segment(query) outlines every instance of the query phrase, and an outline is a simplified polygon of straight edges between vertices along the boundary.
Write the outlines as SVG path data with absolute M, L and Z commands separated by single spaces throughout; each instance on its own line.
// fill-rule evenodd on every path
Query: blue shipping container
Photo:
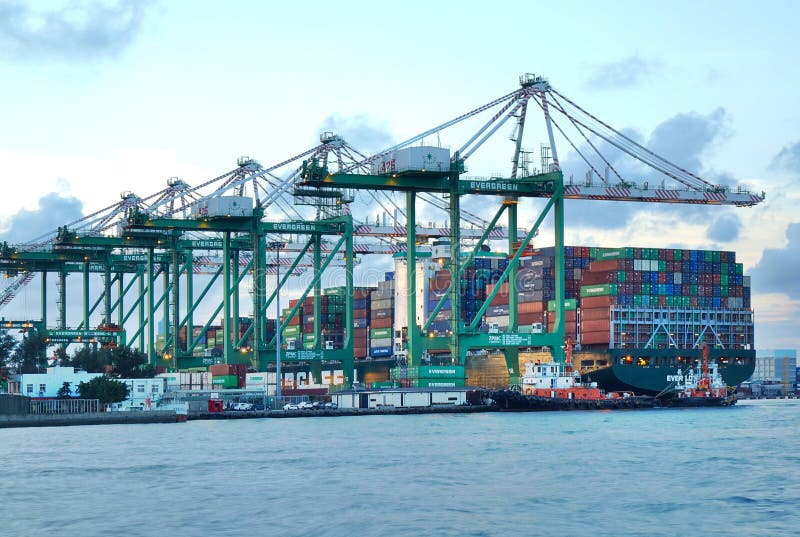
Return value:
M 392 347 L 375 347 L 370 349 L 370 355 L 374 357 L 384 357 L 392 355 Z

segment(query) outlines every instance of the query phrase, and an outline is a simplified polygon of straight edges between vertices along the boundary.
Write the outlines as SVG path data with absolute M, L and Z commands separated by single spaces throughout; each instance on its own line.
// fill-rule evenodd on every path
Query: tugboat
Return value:
M 596 409 L 652 408 L 660 405 L 657 398 L 650 396 L 638 396 L 630 392 L 606 392 L 598 388 L 595 382 L 586 383 L 581 382 L 579 372 L 571 370 L 572 342 L 568 339 L 566 343 L 566 357 L 564 363 L 554 362 L 536 364 L 529 362 L 525 364 L 525 372 L 522 378 L 521 390 L 498 390 L 490 392 L 490 397 L 501 410 L 510 411 L 561 410 Z
M 719 371 L 718 363 L 709 361 L 708 345 L 704 345 L 702 355 L 702 373 L 698 376 L 692 368 L 683 373 L 679 370 L 673 381 L 674 385 L 667 394 L 664 402 L 665 406 L 679 407 L 731 406 L 736 404 L 737 400 L 735 389 L 729 388 L 725 383 Z

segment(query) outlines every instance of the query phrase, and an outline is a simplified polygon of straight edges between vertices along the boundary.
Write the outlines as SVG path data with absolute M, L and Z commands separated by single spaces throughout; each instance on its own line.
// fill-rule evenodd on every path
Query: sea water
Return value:
M 733 408 L 341 417 L 199 421 L 177 424 L 127 425 L 0 429 L 0 458 L 3 462 L 0 534 L 12 536 L 258 536 L 262 535 L 349 536 L 639 535 L 643 536 L 800 535 L 800 458 L 798 451 L 800 401 L 743 402 Z

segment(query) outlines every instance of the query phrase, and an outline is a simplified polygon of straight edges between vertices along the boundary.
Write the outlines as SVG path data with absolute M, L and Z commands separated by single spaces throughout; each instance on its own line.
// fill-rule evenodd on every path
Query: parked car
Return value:
M 307 401 L 303 401 L 298 404 L 299 409 L 304 410 L 312 410 L 316 408 L 314 404 L 314 403 Z
M 323 408 L 328 409 L 336 409 L 338 408 L 338 404 L 333 402 L 326 402 L 325 404 L 324 402 Z
M 252 403 L 244 402 L 237 402 L 239 403 L 235 403 L 232 407 L 232 410 L 239 411 L 249 411 L 254 409 L 254 405 Z
M 294 410 L 299 410 L 300 408 L 297 404 L 293 403 L 288 403 L 283 406 L 283 410 L 287 411 Z

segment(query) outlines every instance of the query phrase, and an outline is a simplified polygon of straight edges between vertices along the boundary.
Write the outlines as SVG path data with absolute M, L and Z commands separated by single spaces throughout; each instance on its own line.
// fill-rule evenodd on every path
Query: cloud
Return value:
M 696 174 L 702 169 L 701 156 L 706 151 L 716 142 L 727 136 L 727 114 L 723 108 L 719 107 L 707 115 L 693 113 L 678 114 L 657 126 L 649 138 L 647 145 L 648 149 L 676 164 Z
M 82 217 L 83 204 L 79 199 L 72 197 L 62 197 L 56 193 L 49 193 L 39 199 L 39 208 L 34 211 L 23 209 L 11 217 L 8 227 L 4 232 L 0 233 L 0 240 L 8 242 L 12 244 L 28 242 L 54 230 L 59 227 Z
M 770 169 L 786 171 L 796 173 L 800 173 L 800 142 L 796 142 L 792 144 L 785 146 L 773 159 L 770 165 Z
M 594 89 L 615 89 L 635 86 L 649 79 L 651 75 L 661 67 L 661 61 L 644 59 L 638 56 L 632 56 L 618 61 L 595 66 L 587 77 L 586 85 Z
M 707 232 L 707 236 L 709 240 L 717 242 L 732 242 L 738 239 L 740 231 L 742 227 L 742 223 L 737 215 L 730 213 L 725 213 L 718 217 L 709 227 Z
M 370 154 L 395 144 L 394 138 L 385 122 L 379 121 L 367 114 L 361 114 L 353 116 L 345 116 L 334 114 L 325 119 L 320 127 L 320 132 L 331 131 L 344 138 L 347 143 L 364 154 Z
M 800 263 L 800 223 L 792 223 L 787 227 L 786 234 L 789 243 L 783 248 L 769 248 L 764 250 L 761 260 L 754 266 L 750 272 L 753 287 L 760 293 L 771 292 L 783 293 L 795 300 L 800 300 L 800 279 L 797 274 L 797 268 Z
M 148 1 L 124 0 L 109 4 L 93 0 L 73 0 L 62 8 L 46 11 L 36 10 L 26 3 L 11 0 L 0 4 L 0 52 L 0 61 L 19 62 L 35 60 L 78 61 L 89 59 L 99 59 L 116 56 L 129 46 L 139 31 L 146 12 L 152 4 Z
M 717 108 L 708 114 L 688 113 L 678 114 L 660 123 L 648 137 L 632 129 L 622 130 L 623 134 L 660 156 L 697 175 L 703 168 L 703 156 L 716 143 L 727 136 L 727 114 L 723 108 Z M 567 210 L 571 225 L 583 225 L 608 229 L 620 229 L 628 226 L 636 214 L 646 211 L 670 216 L 688 223 L 704 223 L 708 217 L 708 206 L 623 202 L 606 202 L 567 200 Z M 665 179 L 668 186 L 671 182 L 668 178 L 601 140 L 593 138 L 593 143 L 622 178 L 640 185 L 647 181 L 651 187 L 658 185 Z M 562 168 L 568 181 L 571 174 L 576 184 L 582 184 L 589 166 L 575 151 L 570 151 L 562 161 Z M 589 145 L 585 143 L 578 148 L 600 174 L 606 174 L 606 165 Z M 724 172 L 708 172 L 706 179 L 710 182 L 729 185 L 737 182 L 732 176 Z M 620 182 L 613 170 L 608 170 L 609 182 L 613 184 Z M 591 179 L 595 185 L 602 181 L 595 176 Z

